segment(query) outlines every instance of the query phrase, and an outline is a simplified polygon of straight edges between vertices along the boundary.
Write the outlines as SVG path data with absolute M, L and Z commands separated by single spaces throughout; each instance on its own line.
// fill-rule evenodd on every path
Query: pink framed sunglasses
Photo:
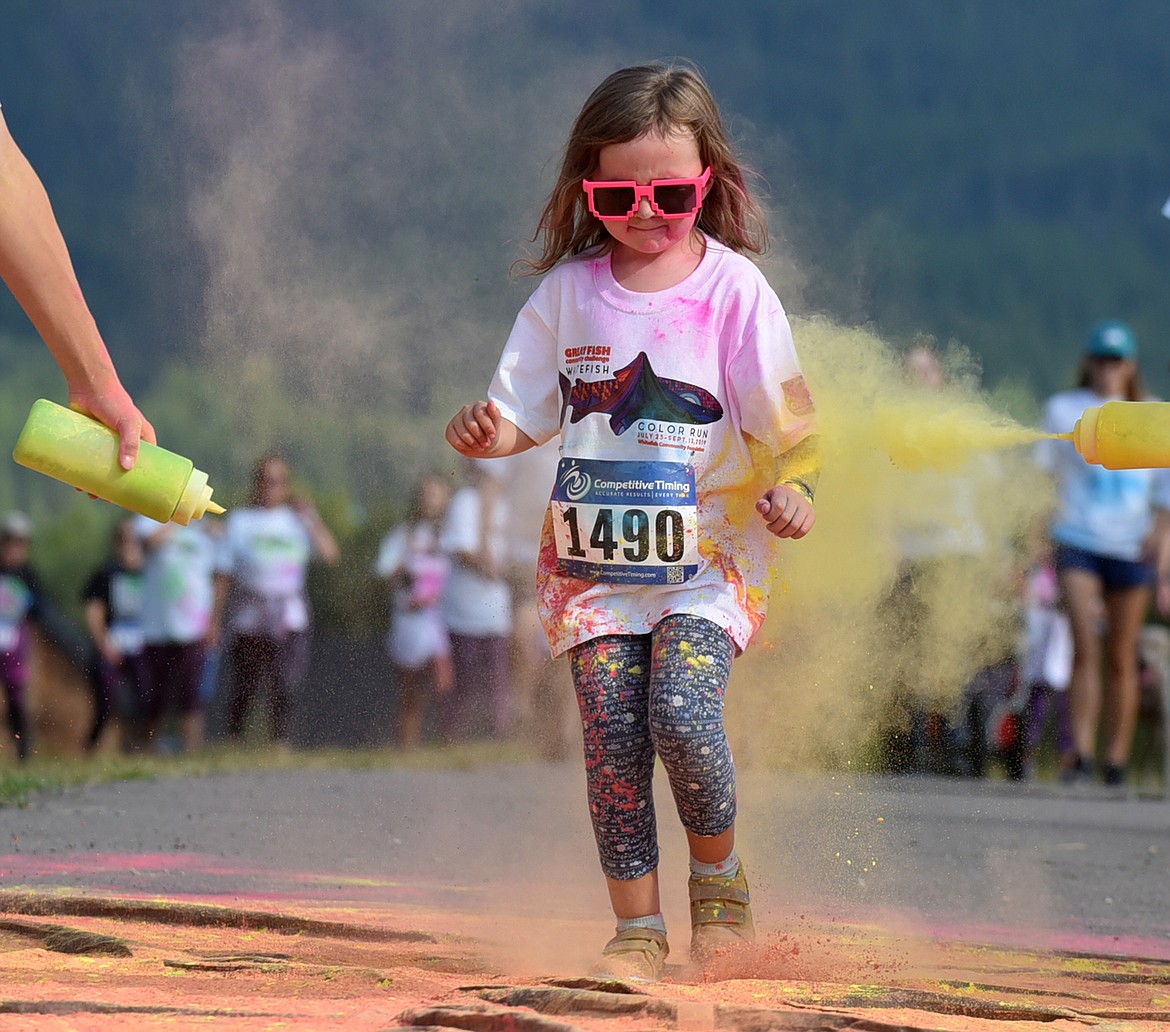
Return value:
M 665 179 L 653 180 L 645 186 L 632 181 L 597 181 L 583 180 L 582 184 L 592 214 L 602 220 L 626 221 L 636 216 L 641 198 L 646 197 L 657 216 L 667 219 L 678 219 L 694 216 L 702 206 L 703 190 L 712 175 L 709 165 L 701 176 L 693 178 Z

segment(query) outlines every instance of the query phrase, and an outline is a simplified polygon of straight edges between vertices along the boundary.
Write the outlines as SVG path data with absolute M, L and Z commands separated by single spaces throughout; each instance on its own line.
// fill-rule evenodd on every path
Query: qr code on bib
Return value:
M 666 572 L 666 583 L 671 584 L 679 584 L 684 583 L 684 570 L 680 567 L 669 567 Z

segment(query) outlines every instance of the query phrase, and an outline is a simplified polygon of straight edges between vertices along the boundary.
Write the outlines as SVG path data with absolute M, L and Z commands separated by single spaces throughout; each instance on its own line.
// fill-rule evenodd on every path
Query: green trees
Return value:
M 1158 212 L 1170 189 L 1167 163 L 1170 9 L 1162 0 L 940 3 L 916 0 L 755 0 L 714 9 L 696 0 L 602 0 L 585 8 L 534 0 L 499 8 L 470 0 L 374 2 L 209 5 L 201 0 L 94 2 L 13 0 L 0 39 L 0 103 L 50 190 L 88 297 L 124 376 L 167 442 L 213 473 L 219 499 L 242 489 L 248 465 L 265 448 L 282 447 L 300 473 L 356 528 L 367 512 L 391 513 L 418 469 L 447 460 L 440 429 L 454 405 L 481 391 L 529 281 L 508 282 L 507 269 L 531 236 L 570 121 L 590 87 L 615 66 L 662 55 L 684 54 L 703 69 L 767 190 L 780 265 L 794 272 L 780 293 L 794 314 L 823 313 L 846 325 L 868 325 L 897 345 L 921 334 L 967 346 L 981 363 L 988 388 L 1004 385 L 1016 411 L 1069 381 L 1084 328 L 1105 315 L 1131 321 L 1151 356 L 1170 322 L 1170 223 Z M 11 438 L 37 392 L 61 398 L 45 353 L 35 353 L 27 322 L 7 297 L 0 296 L 0 335 L 23 342 L 4 349 L 1 427 Z M 0 505 L 64 512 L 78 501 L 9 469 L 0 471 Z M 1149 365 L 1152 387 L 1167 392 L 1166 370 Z

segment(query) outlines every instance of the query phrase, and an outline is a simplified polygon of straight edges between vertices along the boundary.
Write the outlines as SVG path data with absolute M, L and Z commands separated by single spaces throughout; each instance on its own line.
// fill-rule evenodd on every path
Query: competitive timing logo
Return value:
M 578 501 L 588 494 L 592 486 L 592 477 L 574 462 L 561 474 L 560 483 L 567 498 L 572 501 Z
M 640 352 L 632 362 L 615 372 L 612 378 L 588 382 L 578 378 L 572 387 L 563 372 L 559 377 L 562 399 L 561 421 L 567 408 L 572 410 L 571 422 L 575 423 L 592 413 L 608 414 L 611 430 L 619 437 L 638 421 L 652 420 L 670 424 L 710 424 L 722 419 L 723 409 L 717 398 L 704 388 L 683 381 L 657 377 L 645 352 Z

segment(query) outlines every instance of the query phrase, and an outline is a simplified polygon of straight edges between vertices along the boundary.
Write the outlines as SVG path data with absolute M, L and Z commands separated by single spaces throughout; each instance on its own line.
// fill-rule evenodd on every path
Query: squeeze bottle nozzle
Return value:
M 43 398 L 34 403 L 12 454 L 16 462 L 103 499 L 163 523 L 173 521 L 185 525 L 209 512 L 217 515 L 226 511 L 213 501 L 207 473 L 195 468 L 190 460 L 143 440 L 135 467 L 127 472 L 119 465 L 119 435 L 99 421 Z
M 1086 461 L 1110 469 L 1134 469 L 1170 467 L 1170 403 L 1110 401 L 1100 406 L 1087 408 L 1077 421 L 1071 433 L 1054 435 L 1058 439 L 1070 440 Z

